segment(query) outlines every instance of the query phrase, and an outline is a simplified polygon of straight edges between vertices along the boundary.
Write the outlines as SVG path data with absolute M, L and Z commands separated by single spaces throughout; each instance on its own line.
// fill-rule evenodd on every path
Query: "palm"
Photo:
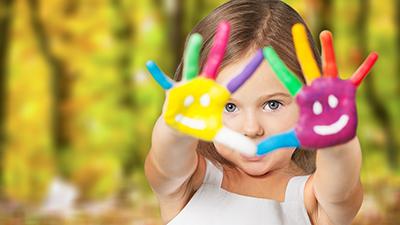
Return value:
M 222 111 L 224 106 L 229 98 L 230 94 L 226 88 L 209 79 L 201 77 L 198 77 L 186 83 L 171 90 L 169 94 L 165 115 L 165 119 L 169 125 L 182 132 L 206 140 L 211 141 L 222 127 Z
M 147 66 L 153 76 L 160 85 L 165 89 L 169 90 L 164 116 L 166 123 L 171 127 L 185 134 L 207 141 L 212 141 L 214 140 L 243 153 L 251 155 L 255 154 L 256 148 L 253 142 L 240 134 L 233 131 L 223 126 L 222 121 L 222 115 L 223 109 L 231 94 L 235 92 L 254 72 L 263 60 L 263 55 L 260 49 L 251 62 L 245 67 L 243 71 L 231 80 L 226 87 L 215 82 L 215 80 L 218 68 L 223 58 L 228 40 L 229 32 L 229 25 L 223 22 L 219 25 L 213 45 L 204 68 L 199 77 L 198 74 L 198 62 L 202 39 L 199 34 L 193 34 L 189 40 L 187 49 L 185 51 L 185 59 L 182 83 L 174 85 L 161 71 L 152 61 L 148 62 Z
M 356 89 L 363 79 L 368 73 L 377 59 L 377 53 L 371 54 L 366 61 L 349 80 L 341 80 L 338 75 L 331 33 L 326 31 L 321 33 L 321 38 L 323 53 L 323 77 L 312 55 L 307 39 L 305 29 L 302 25 L 298 24 L 293 27 L 293 37 L 297 55 L 307 82 L 305 87 L 292 72 L 287 69 L 274 50 L 270 47 L 264 49 L 265 56 L 275 73 L 292 95 L 296 97 L 297 103 L 300 109 L 300 115 L 299 120 L 294 129 L 284 133 L 272 136 L 260 143 L 258 147 L 258 154 L 264 154 L 279 148 L 286 147 L 301 147 L 309 149 L 323 148 L 344 143 L 355 137 L 357 125 L 357 116 L 355 100 Z

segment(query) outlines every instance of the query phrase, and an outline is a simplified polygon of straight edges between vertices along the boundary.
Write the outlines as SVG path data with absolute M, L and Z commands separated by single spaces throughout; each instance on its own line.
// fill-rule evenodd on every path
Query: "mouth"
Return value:
M 182 115 L 183 114 L 178 114 L 177 116 L 176 114 L 175 121 L 176 121 L 190 128 L 200 130 L 204 130 L 206 127 L 206 123 L 204 121 L 190 118 Z
M 242 158 L 243 159 L 247 161 L 254 162 L 256 162 L 261 160 L 267 155 L 257 156 L 249 156 L 244 154 L 240 154 L 240 155 Z
M 335 134 L 339 133 L 347 124 L 349 120 L 349 116 L 345 114 L 344 114 L 335 122 L 330 125 L 317 125 L 313 127 L 314 132 L 319 135 L 323 136 Z

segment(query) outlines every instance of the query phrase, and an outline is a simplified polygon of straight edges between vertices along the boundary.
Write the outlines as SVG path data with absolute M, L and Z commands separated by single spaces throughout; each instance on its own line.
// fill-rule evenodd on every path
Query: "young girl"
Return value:
M 350 224 L 361 206 L 363 193 L 360 181 L 361 151 L 357 137 L 345 143 L 316 151 L 297 148 L 283 148 L 261 156 L 247 156 L 218 143 L 205 142 L 179 132 L 166 124 L 164 117 L 160 116 L 155 125 L 153 132 L 152 145 L 145 162 L 145 170 L 146 176 L 159 201 L 163 221 L 167 224 L 175 225 L 182 224 L 254 224 L 341 225 Z M 200 68 L 203 68 L 211 48 L 217 25 L 221 21 L 229 22 L 232 30 L 227 49 L 216 79 L 217 84 L 225 85 L 253 59 L 258 49 L 271 45 L 288 67 L 304 82 L 302 71 L 294 50 L 291 29 L 293 25 L 299 23 L 304 24 L 302 18 L 289 6 L 279 0 L 232 0 L 219 7 L 197 24 L 191 33 L 199 33 L 205 40 L 200 52 Z M 243 86 L 230 96 L 223 113 L 223 123 L 226 127 L 243 135 L 256 144 L 272 135 L 281 133 L 294 127 L 299 118 L 299 109 L 295 100 L 280 82 L 265 59 L 252 76 Z M 319 54 L 313 43 L 310 31 L 305 29 L 315 58 L 320 68 Z M 176 73 L 175 80 L 181 80 L 182 72 L 182 62 Z M 167 103 L 170 96 L 167 91 Z

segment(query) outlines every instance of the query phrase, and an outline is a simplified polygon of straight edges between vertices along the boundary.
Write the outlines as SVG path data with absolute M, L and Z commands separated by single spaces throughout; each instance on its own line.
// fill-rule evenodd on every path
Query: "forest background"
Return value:
M 149 59 L 155 60 L 167 74 L 173 75 L 182 54 L 186 36 L 199 20 L 225 1 L 215 0 L 0 0 L 0 224 L 161 224 L 157 202 L 144 176 L 143 163 L 149 147 L 152 127 L 161 110 L 165 94 L 151 78 L 145 68 L 145 62 Z M 400 224 L 400 216 L 395 214 L 400 210 L 400 166 L 399 157 L 400 135 L 400 29 L 400 0 L 285 0 L 305 18 L 318 44 L 318 34 L 326 28 L 334 33 L 339 68 L 342 76 L 347 79 L 372 49 L 380 54 L 379 61 L 358 92 L 359 136 L 363 151 L 362 181 L 365 189 L 364 203 L 353 225 L 380 224 Z

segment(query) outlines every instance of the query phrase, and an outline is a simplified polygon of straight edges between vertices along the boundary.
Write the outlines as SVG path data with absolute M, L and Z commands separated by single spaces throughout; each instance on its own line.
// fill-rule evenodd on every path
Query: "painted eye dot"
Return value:
M 315 101 L 317 102 L 314 102 L 313 107 L 313 111 L 315 115 L 320 115 L 322 113 L 323 109 L 321 103 L 319 101 Z
M 210 98 L 209 94 L 205 94 L 201 96 L 200 100 L 200 104 L 204 107 L 208 107 L 210 104 Z
M 328 103 L 331 108 L 336 108 L 339 102 L 336 96 L 332 95 L 329 95 L 328 99 Z
M 194 101 L 194 97 L 190 95 L 186 97 L 184 101 L 184 105 L 185 107 L 189 107 Z

